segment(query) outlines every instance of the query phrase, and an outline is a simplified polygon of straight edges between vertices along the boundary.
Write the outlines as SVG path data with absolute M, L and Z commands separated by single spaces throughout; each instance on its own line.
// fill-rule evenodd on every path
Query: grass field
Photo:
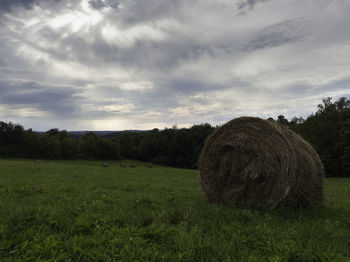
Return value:
M 324 205 L 308 209 L 288 209 L 262 210 L 246 207 L 229 207 L 208 203 L 202 194 L 198 184 L 199 176 L 198 171 L 155 166 L 151 169 L 146 167 L 146 163 L 136 162 L 137 168 L 119 168 L 120 162 L 109 162 L 110 168 L 101 168 L 102 161 L 43 161 L 38 163 L 33 160 L 14 160 L 0 160 L 0 261 L 7 261 L 215 261 L 350 261 L 350 179 L 327 179 L 325 186 L 326 201 Z

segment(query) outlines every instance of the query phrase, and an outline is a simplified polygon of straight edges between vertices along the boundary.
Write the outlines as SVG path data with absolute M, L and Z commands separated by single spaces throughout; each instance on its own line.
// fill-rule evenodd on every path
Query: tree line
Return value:
M 125 131 L 98 137 L 94 132 L 89 132 L 81 136 L 72 136 L 66 130 L 51 129 L 44 133 L 35 132 L 30 129 L 26 130 L 19 124 L 8 123 L 0 121 L 0 156 L 58 159 L 120 159 L 125 158 L 146 161 L 158 164 L 184 168 L 198 168 L 198 159 L 206 138 L 219 126 L 214 127 L 207 123 L 198 125 L 194 125 L 190 128 L 179 128 L 175 126 L 162 130 L 156 129 L 141 132 Z M 350 176 L 350 100 L 343 97 L 332 103 L 332 98 L 326 98 L 317 106 L 317 111 L 305 119 L 298 117 L 292 118 L 290 122 L 281 114 L 275 121 L 288 126 L 311 144 L 319 154 L 323 162 L 327 176 Z
M 58 159 L 121 159 L 119 144 L 112 139 L 103 138 L 98 136 L 92 132 L 89 132 L 78 138 L 69 135 L 67 131 L 64 130 L 52 129 L 44 133 L 33 132 L 32 129 L 26 130 L 19 124 L 8 123 L 0 121 L 0 156 L 31 158 Z

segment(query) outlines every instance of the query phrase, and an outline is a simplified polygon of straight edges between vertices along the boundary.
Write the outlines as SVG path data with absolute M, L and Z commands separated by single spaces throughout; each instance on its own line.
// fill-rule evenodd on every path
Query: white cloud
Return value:
M 148 41 L 146 40 L 160 41 L 165 40 L 166 36 L 163 32 L 152 27 L 148 25 L 139 25 L 123 30 L 118 29 L 115 25 L 107 24 L 102 28 L 102 35 L 106 40 L 109 44 L 124 47 L 130 47 L 134 45 L 138 41 Z
M 132 91 L 130 90 L 140 91 L 149 90 L 153 88 L 153 83 L 151 82 L 146 81 L 143 81 L 139 82 L 129 82 L 123 83 L 120 85 L 120 89 L 123 90 Z

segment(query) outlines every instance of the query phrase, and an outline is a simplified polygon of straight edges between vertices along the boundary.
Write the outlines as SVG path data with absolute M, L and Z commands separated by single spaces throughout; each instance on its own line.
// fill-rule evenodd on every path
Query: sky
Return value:
M 350 97 L 350 0 L 344 0 L 117 0 L 0 0 L 0 120 L 13 122 L 38 131 L 43 131 L 53 128 L 72 130 L 112 130 L 164 128 L 174 126 L 189 127 L 194 124 L 209 123 L 217 126 L 239 116 L 276 117 L 281 114 L 290 119 L 294 116 L 306 117 L 317 110 L 317 105 L 326 97 L 333 97 L 333 101 L 342 96 Z

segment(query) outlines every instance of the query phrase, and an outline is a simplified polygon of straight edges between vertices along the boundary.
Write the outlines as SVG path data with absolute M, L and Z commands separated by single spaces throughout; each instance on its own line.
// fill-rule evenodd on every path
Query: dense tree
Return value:
M 120 154 L 119 145 L 111 140 L 104 138 L 97 137 L 97 143 L 96 141 L 97 150 L 94 156 L 95 158 L 106 159 L 118 159 L 120 158 Z
M 77 157 L 78 155 L 78 149 L 79 149 L 77 141 L 70 137 L 64 137 L 62 138 L 61 139 L 61 157 L 64 159 L 73 159 Z
M 109 139 L 98 137 L 93 133 L 89 132 L 79 139 L 75 139 L 69 136 L 66 130 L 59 131 L 57 128 L 51 129 L 44 133 L 38 133 L 31 130 L 24 130 L 22 126 L 12 123 L 0 122 L 0 156 L 26 157 L 37 158 L 60 159 L 69 159 L 82 158 L 93 159 L 97 158 L 114 159 L 120 159 L 120 149 L 117 142 Z
M 5 155 L 15 155 L 20 153 L 19 151 L 19 147 L 23 141 L 24 132 L 24 128 L 20 125 L 18 124 L 14 124 L 11 122 L 8 123 L 0 121 L 0 154 Z
M 18 155 L 20 156 L 23 157 L 31 157 L 35 158 L 39 157 L 39 135 L 31 129 L 28 130 L 23 133 L 23 142 L 19 147 L 19 151 L 22 153 Z
M 198 168 L 198 159 L 206 137 L 215 129 L 208 124 L 203 124 L 201 125 L 195 125 L 190 128 L 183 128 L 179 129 L 175 124 L 172 128 L 166 128 L 163 130 L 154 129 L 150 131 L 140 132 L 123 132 L 116 135 L 120 143 L 123 157 L 136 159 L 167 165 L 186 168 Z
M 138 149 L 138 155 L 140 160 L 147 161 L 153 161 L 153 160 L 160 152 L 160 142 L 159 144 L 160 133 L 158 129 L 154 129 L 151 131 L 146 133 L 139 144 Z
M 325 166 L 326 175 L 331 176 L 350 176 L 349 164 L 350 128 L 350 100 L 344 97 L 339 98 L 336 102 L 333 103 L 331 98 L 327 97 L 322 100 L 322 104 L 319 103 L 317 112 L 308 117 L 305 121 L 301 121 L 298 123 L 292 123 L 291 128 L 297 132 L 313 145 L 316 150 L 319 154 Z
M 277 121 L 278 122 L 282 124 L 288 125 L 288 121 L 285 117 L 284 115 L 279 115 Z
M 136 148 L 138 144 L 138 140 L 137 136 L 140 134 L 136 133 L 133 133 L 129 131 L 125 131 L 125 132 L 120 133 L 117 140 L 118 140 L 120 145 L 120 149 L 124 158 L 135 158 L 137 150 L 136 149 Z
M 97 139 L 98 141 L 97 135 L 92 132 L 87 132 L 89 133 L 84 134 L 82 138 L 81 139 L 81 149 L 84 158 L 92 159 L 94 158 L 97 151 Z

